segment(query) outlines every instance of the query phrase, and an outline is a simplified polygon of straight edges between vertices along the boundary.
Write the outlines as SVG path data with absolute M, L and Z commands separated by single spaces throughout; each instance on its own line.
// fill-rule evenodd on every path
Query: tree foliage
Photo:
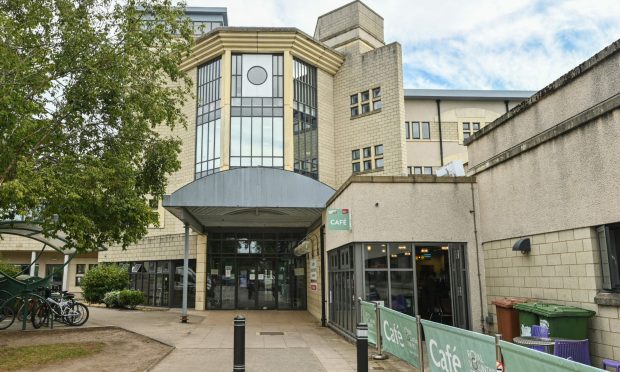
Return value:
M 193 40 L 191 24 L 183 14 L 183 7 L 172 6 L 170 0 L 131 0 L 121 3 L 110 0 L 0 0 L 0 220 L 20 215 L 41 222 L 47 236 L 62 232 L 67 235 L 68 247 L 90 252 L 104 245 L 119 244 L 125 247 L 146 235 L 149 224 L 158 224 L 157 214 L 148 207 L 147 198 L 161 198 L 165 190 L 167 176 L 179 168 L 180 140 L 169 135 L 160 135 L 165 127 L 186 126 L 186 119 L 180 111 L 181 103 L 190 96 L 191 79 L 177 66 L 189 53 Z

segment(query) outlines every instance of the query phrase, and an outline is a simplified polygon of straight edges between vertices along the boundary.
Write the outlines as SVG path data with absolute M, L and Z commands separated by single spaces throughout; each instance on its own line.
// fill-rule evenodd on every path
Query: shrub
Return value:
M 116 265 L 100 265 L 88 271 L 82 280 L 81 286 L 83 291 L 83 295 L 85 300 L 92 303 L 102 303 L 107 292 L 120 291 L 128 287 L 129 283 L 129 273 L 127 267 Z
M 126 289 L 121 291 L 120 292 L 119 297 L 119 301 L 120 305 L 126 307 L 130 309 L 135 309 L 137 305 L 139 305 L 145 302 L 145 296 L 143 292 L 139 290 L 130 290 Z
M 5 274 L 11 277 L 16 277 L 21 271 L 19 268 L 14 265 L 10 264 L 0 261 L 0 275 Z
M 120 306 L 120 295 L 121 291 L 113 291 L 106 293 L 103 299 L 104 304 L 105 303 L 106 307 L 116 307 Z

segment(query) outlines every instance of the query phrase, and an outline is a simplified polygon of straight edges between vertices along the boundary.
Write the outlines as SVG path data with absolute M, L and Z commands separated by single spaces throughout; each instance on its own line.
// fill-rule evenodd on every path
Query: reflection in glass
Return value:
M 405 268 L 409 268 L 409 269 L 413 267 L 413 257 L 410 244 L 402 243 L 390 243 L 390 267 L 393 269 L 397 268 L 401 269 Z
M 365 297 L 366 301 L 384 301 L 384 305 L 390 305 L 387 303 L 388 295 L 388 288 L 387 271 L 365 271 Z
M 390 307 L 394 310 L 413 316 L 414 314 L 414 300 L 413 293 L 414 289 L 413 278 L 413 271 L 390 271 L 391 289 L 391 302 Z
M 387 268 L 387 244 L 367 244 L 364 250 L 365 254 L 365 268 Z

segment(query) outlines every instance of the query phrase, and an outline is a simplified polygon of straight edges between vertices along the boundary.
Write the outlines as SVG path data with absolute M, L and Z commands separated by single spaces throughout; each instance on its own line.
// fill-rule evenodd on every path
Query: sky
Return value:
M 620 37 L 620 0 L 372 0 L 362 1 L 383 17 L 386 43 L 397 41 L 402 45 L 404 88 L 486 89 L 539 90 Z M 229 26 L 252 26 L 295 27 L 313 36 L 317 17 L 349 2 L 343 0 L 188 0 L 188 6 L 205 6 L 228 7 Z

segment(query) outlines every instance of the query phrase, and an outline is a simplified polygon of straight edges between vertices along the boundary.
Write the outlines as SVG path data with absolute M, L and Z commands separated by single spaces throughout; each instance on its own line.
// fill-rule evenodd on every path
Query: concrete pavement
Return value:
M 174 346 L 175 350 L 163 359 L 153 370 L 158 371 L 231 371 L 233 362 L 233 319 L 238 313 L 246 316 L 246 368 L 247 372 L 262 371 L 278 372 L 303 371 L 355 371 L 356 363 L 355 345 L 350 343 L 328 328 L 321 327 L 311 315 L 304 311 L 216 311 L 190 312 L 189 324 L 181 324 L 179 309 L 163 311 L 125 311 L 91 307 L 90 326 L 113 325 L 139 333 Z M 398 371 L 416 371 L 413 367 L 395 358 L 391 358 L 386 361 L 369 361 L 369 370 Z

